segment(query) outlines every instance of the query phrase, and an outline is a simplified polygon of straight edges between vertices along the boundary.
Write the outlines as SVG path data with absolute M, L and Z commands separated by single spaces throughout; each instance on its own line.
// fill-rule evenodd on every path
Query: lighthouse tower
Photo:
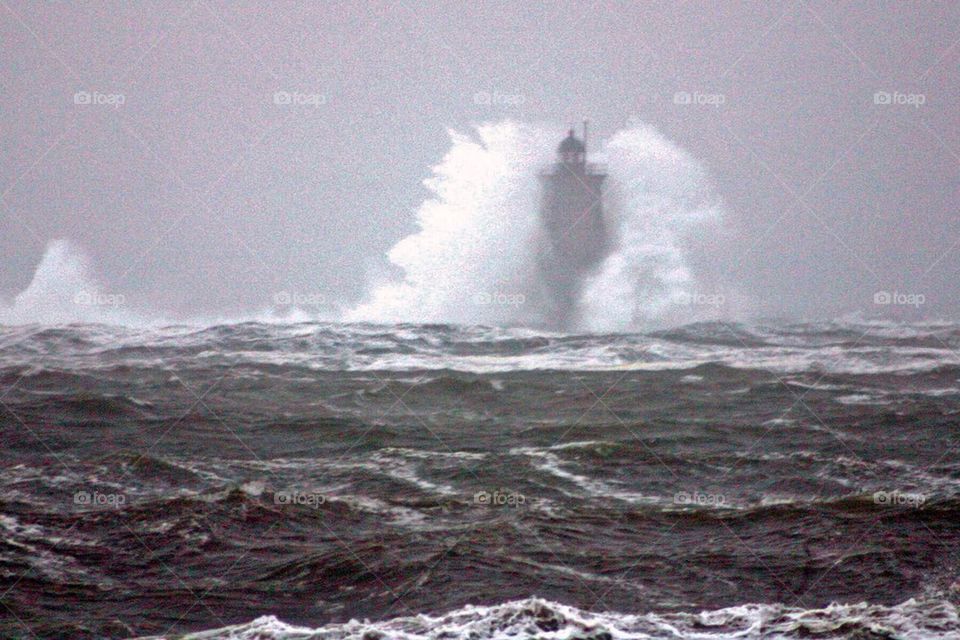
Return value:
M 541 267 L 558 307 L 558 325 L 567 325 L 574 321 L 573 313 L 579 294 L 583 278 L 606 254 L 608 243 L 604 226 L 602 203 L 602 189 L 606 174 L 601 166 L 587 162 L 587 124 L 585 121 L 583 140 L 578 139 L 572 128 L 557 148 L 557 161 L 540 176 L 542 188 L 541 218 L 548 237 L 548 244 L 541 258 Z

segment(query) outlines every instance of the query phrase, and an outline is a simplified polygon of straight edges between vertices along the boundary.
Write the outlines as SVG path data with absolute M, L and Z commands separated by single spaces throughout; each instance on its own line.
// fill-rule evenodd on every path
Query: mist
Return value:
M 830 318 L 851 314 L 929 319 L 957 315 L 960 230 L 956 213 L 960 145 L 956 81 L 960 8 L 945 4 L 886 3 L 879 9 L 808 2 L 777 6 L 759 3 L 665 3 L 546 7 L 348 3 L 325 7 L 220 3 L 51 5 L 11 2 L 1 11 L 3 156 L 0 160 L 0 294 L 3 321 L 171 321 L 201 318 L 304 318 L 515 323 L 536 322 L 538 311 L 526 241 L 536 234 L 537 172 L 570 124 L 591 119 L 591 150 L 624 166 L 606 197 L 623 244 L 584 288 L 584 329 L 614 330 L 708 318 Z M 429 244 L 451 207 L 474 207 L 444 245 Z M 478 294 L 521 293 L 530 305 L 463 305 Z M 471 201 L 469 190 L 485 183 L 495 187 Z M 449 247 L 459 247 L 460 264 L 443 258 Z

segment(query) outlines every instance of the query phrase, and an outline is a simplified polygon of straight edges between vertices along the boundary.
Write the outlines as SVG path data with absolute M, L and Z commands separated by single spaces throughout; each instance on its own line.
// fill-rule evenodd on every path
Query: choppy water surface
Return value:
M 266 324 L 136 329 L 91 325 L 0 328 L 0 433 L 3 439 L 0 485 L 0 632 L 3 637 L 75 638 L 195 635 L 204 638 L 335 638 L 960 637 L 957 609 L 960 512 L 957 416 L 960 409 L 960 326 L 835 323 L 783 325 L 702 324 L 642 335 L 559 335 L 520 329 L 410 325 Z

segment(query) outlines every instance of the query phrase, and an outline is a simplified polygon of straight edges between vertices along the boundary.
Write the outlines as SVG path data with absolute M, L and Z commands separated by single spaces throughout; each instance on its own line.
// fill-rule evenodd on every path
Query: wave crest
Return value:
M 550 163 L 557 136 L 553 129 L 509 122 L 476 126 L 473 136 L 450 131 L 452 147 L 425 184 L 434 195 L 417 212 L 418 231 L 401 240 L 387 253 L 390 261 L 402 274 L 401 279 L 377 284 L 367 301 L 346 314 L 348 320 L 382 322 L 444 322 L 466 324 L 556 326 L 556 301 L 552 300 L 538 262 L 548 243 L 540 219 L 540 190 L 536 174 Z M 693 254 L 723 221 L 722 207 L 709 188 L 706 172 L 696 160 L 648 126 L 638 122 L 616 133 L 597 155 L 609 168 L 605 215 L 614 247 L 593 276 L 587 278 L 576 313 L 580 329 L 618 331 L 640 329 L 663 322 L 687 322 L 726 314 L 729 296 L 716 281 L 704 287 Z
M 611 613 L 594 613 L 538 598 L 533 598 L 491 606 L 469 606 L 440 616 L 422 615 L 397 618 L 383 622 L 353 621 L 313 629 L 286 624 L 271 616 L 264 616 L 249 623 L 183 636 L 183 640 L 290 640 L 309 637 L 330 640 L 360 640 L 372 638 L 393 638 L 407 640 L 471 639 L 475 640 L 521 638 L 567 638 L 574 640 L 640 639 L 690 637 L 713 639 L 740 637 L 763 638 L 800 638 L 812 636 L 830 638 L 893 637 L 912 638 L 957 638 L 960 622 L 956 606 L 943 598 L 931 597 L 920 601 L 912 599 L 895 606 L 866 604 L 832 604 L 826 608 L 808 610 L 777 604 L 748 604 L 705 612 L 631 615 Z

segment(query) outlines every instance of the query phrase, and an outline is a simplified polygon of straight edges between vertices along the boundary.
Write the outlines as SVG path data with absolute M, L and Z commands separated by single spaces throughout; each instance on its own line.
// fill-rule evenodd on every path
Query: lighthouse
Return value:
M 608 241 L 603 218 L 602 189 L 606 174 L 601 166 L 587 161 L 587 123 L 584 122 L 583 140 L 578 139 L 572 128 L 558 146 L 556 162 L 540 174 L 542 193 L 541 217 L 547 238 L 547 245 L 541 252 L 541 270 L 557 306 L 556 323 L 559 329 L 575 323 L 575 310 L 584 277 L 598 265 L 607 252 Z

